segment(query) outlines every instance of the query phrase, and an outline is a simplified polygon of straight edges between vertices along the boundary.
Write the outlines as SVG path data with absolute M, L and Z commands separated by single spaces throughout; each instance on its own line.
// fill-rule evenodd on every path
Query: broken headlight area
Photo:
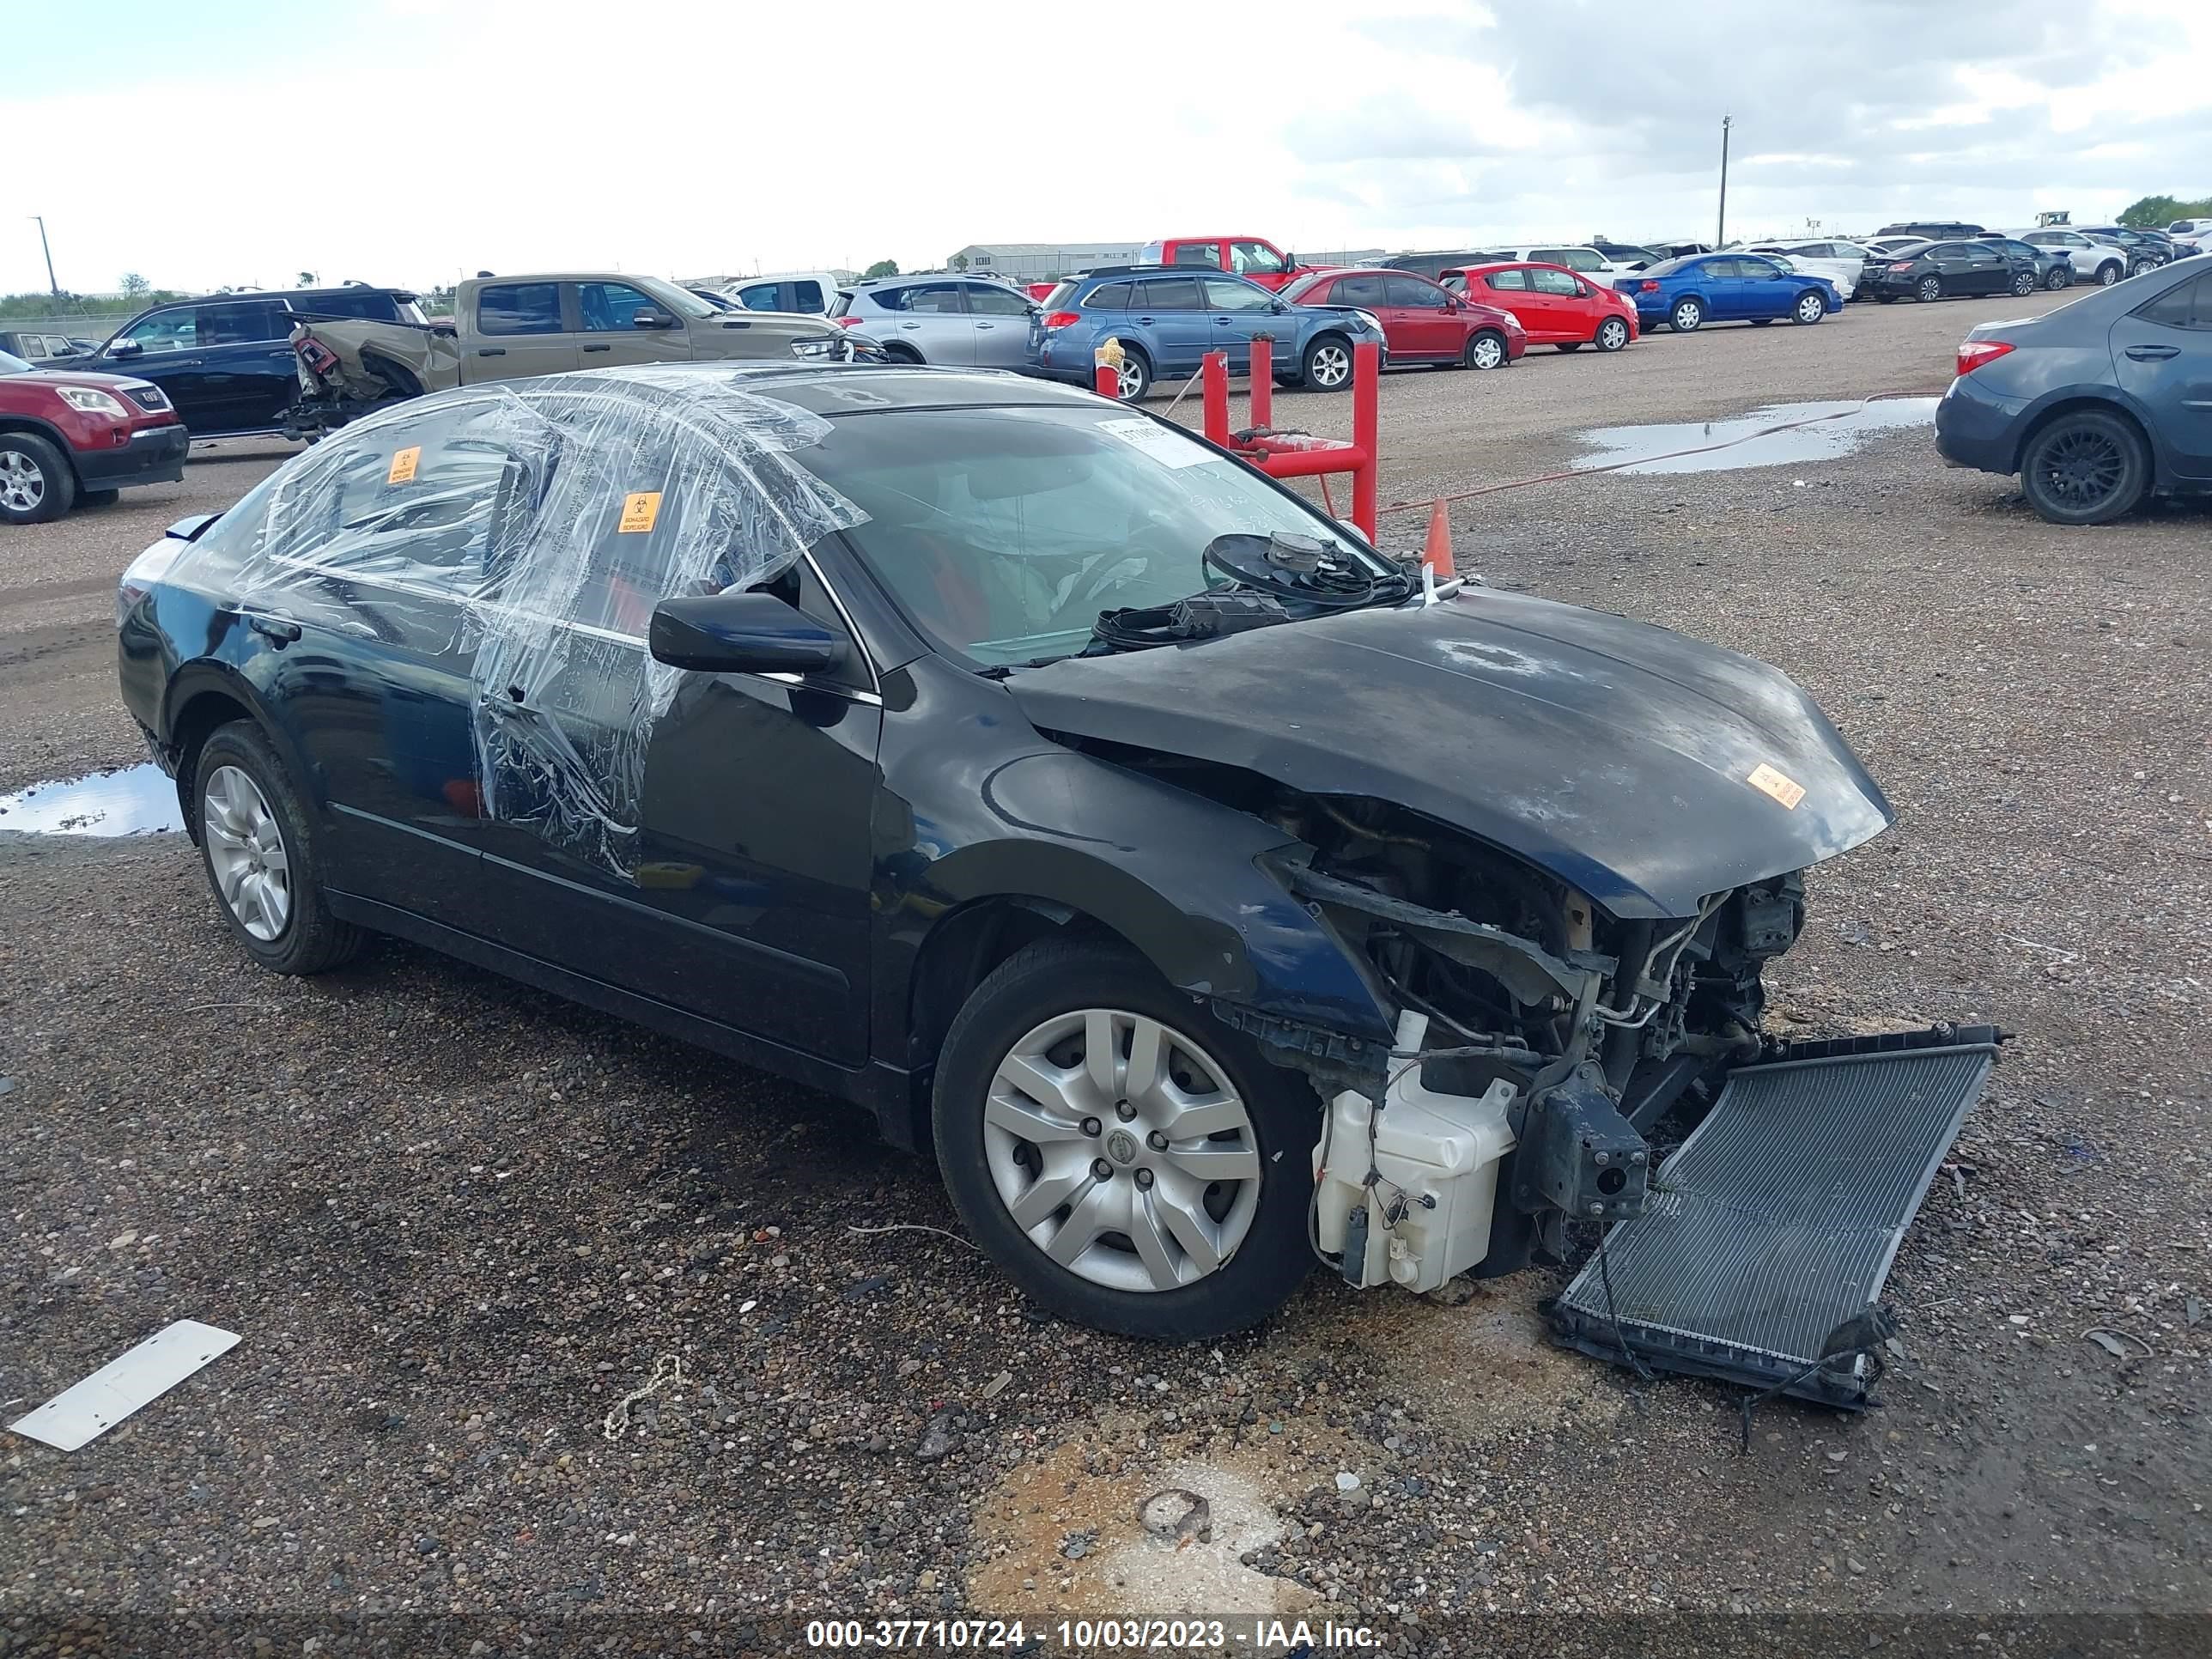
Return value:
M 1431 1290 L 1458 1273 L 1506 1273 L 1525 1264 L 1540 1237 L 1558 1250 L 1565 1217 L 1611 1224 L 1645 1214 L 1654 1157 L 1645 1134 L 1671 1107 L 1693 1119 L 1729 1066 L 1758 1054 L 1763 963 L 1790 946 L 1802 921 L 1802 884 L 1795 872 L 1709 896 L 1693 916 L 1626 922 L 1606 915 L 1583 894 L 1497 850 L 1386 802 L 1285 795 L 1265 815 L 1301 844 L 1280 876 L 1370 978 L 1380 1000 L 1399 1011 L 1398 1038 L 1389 1055 L 1342 1053 L 1289 1030 L 1258 1031 L 1264 1048 L 1314 1076 L 1329 1107 L 1316 1150 L 1315 1246 L 1353 1282 Z

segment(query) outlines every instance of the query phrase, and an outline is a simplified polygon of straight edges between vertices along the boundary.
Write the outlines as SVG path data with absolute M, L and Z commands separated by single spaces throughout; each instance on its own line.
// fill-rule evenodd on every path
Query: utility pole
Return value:
M 1723 124 L 1719 203 L 1716 239 L 1716 247 L 1725 246 L 1725 222 L 1729 144 L 1732 117 L 1724 114 Z
M 42 216 L 28 216 L 34 219 L 40 228 L 42 249 L 49 277 L 50 292 L 52 298 L 58 300 L 62 295 L 55 279 L 51 254 Z

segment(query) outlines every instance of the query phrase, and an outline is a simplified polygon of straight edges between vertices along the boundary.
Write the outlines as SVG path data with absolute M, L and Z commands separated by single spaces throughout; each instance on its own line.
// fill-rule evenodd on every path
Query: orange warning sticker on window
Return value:
M 415 446 L 397 450 L 392 455 L 387 473 L 387 484 L 398 484 L 411 482 L 416 477 L 421 453 L 420 446 Z
M 617 528 L 619 533 L 643 533 L 651 532 L 655 526 L 662 494 L 657 490 L 626 494 Z
M 1805 795 L 1806 788 L 1771 765 L 1762 763 L 1748 775 L 1747 781 L 1753 787 L 1770 796 L 1788 809 L 1794 810 Z

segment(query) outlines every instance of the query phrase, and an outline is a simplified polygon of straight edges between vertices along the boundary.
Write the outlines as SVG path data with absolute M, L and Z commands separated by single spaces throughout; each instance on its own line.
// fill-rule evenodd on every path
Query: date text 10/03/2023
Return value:
M 808 1647 L 817 1650 L 902 1650 L 923 1652 L 1025 1650 L 1048 1641 L 1069 1651 L 1203 1651 L 1218 1650 L 1290 1656 L 1323 1652 L 1369 1650 L 1381 1646 L 1380 1637 L 1365 1626 L 1271 1619 L 1097 1619 L 1045 1620 L 942 1619 L 819 1620 L 809 1621 L 805 1632 Z

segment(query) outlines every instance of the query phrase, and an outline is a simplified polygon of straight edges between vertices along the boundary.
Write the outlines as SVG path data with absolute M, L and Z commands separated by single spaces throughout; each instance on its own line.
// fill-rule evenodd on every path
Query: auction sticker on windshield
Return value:
M 1142 417 L 1127 417 L 1099 422 L 1097 428 L 1142 451 L 1166 466 L 1176 469 L 1194 465 L 1216 458 L 1210 452 L 1177 431 Z

